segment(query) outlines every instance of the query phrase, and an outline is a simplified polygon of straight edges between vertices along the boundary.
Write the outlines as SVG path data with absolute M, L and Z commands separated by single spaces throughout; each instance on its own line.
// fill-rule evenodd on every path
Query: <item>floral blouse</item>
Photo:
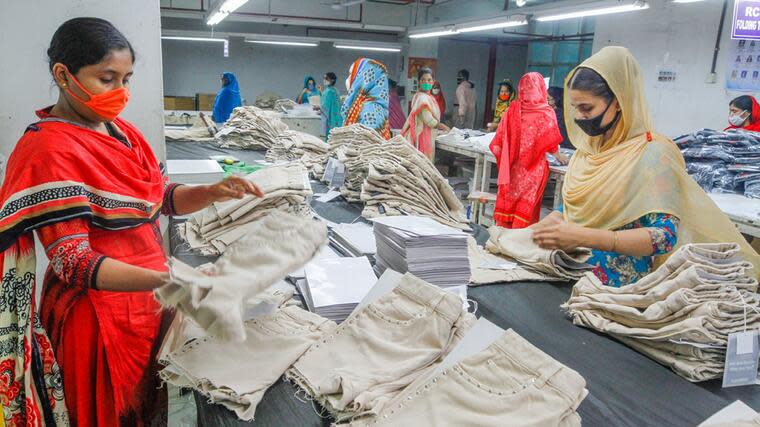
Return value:
M 677 242 L 677 230 L 679 219 L 672 215 L 660 213 L 652 213 L 642 217 L 637 220 L 622 227 L 615 231 L 643 228 L 649 228 L 652 242 L 653 256 L 629 256 L 616 253 L 597 250 L 592 250 L 592 256 L 588 263 L 594 266 L 593 272 L 605 285 L 619 287 L 634 283 L 642 278 L 652 271 L 654 256 L 666 254 L 672 251 Z

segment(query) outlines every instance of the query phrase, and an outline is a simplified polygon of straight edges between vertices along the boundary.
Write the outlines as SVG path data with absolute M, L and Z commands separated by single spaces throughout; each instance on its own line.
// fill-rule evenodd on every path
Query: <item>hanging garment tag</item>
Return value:
M 330 189 L 335 189 L 340 188 L 344 184 L 346 175 L 345 172 L 345 165 L 341 162 L 335 159 L 334 166 L 334 171 L 328 185 Z
M 752 385 L 758 383 L 758 363 L 760 356 L 760 344 L 758 341 L 758 330 L 739 332 L 729 334 L 728 339 L 723 381 L 723 387 L 729 387 L 745 385 Z
M 341 195 L 340 191 L 332 190 L 329 191 L 319 196 L 316 200 L 323 203 L 327 203 L 335 199 Z
M 322 181 L 325 182 L 329 183 L 332 179 L 334 175 L 335 171 L 335 163 L 337 160 L 333 158 L 329 158 L 327 164 L 325 167 L 325 171 L 322 178 Z

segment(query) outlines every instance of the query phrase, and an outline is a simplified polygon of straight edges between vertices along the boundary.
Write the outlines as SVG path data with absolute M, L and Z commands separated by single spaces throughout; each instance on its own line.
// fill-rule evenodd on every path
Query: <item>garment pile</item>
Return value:
M 532 229 L 510 229 L 494 226 L 488 229 L 490 236 L 484 248 L 479 247 L 473 238 L 469 237 L 469 253 L 471 277 L 470 286 L 497 283 L 529 282 L 533 281 L 574 282 L 584 277 L 593 267 L 585 262 L 592 256 L 591 249 L 579 248 L 570 252 L 542 249 L 532 241 Z
M 192 126 L 186 129 L 165 129 L 164 136 L 167 141 L 183 141 L 206 142 L 214 142 L 214 133 L 209 131 L 209 127 L 205 124 L 201 122 L 192 124 Z
M 318 178 L 323 176 L 328 154 L 329 145 L 321 139 L 313 135 L 297 131 L 288 130 L 281 134 L 273 145 L 267 150 L 266 159 L 271 162 L 276 163 L 284 161 L 289 162 L 296 161 L 300 161 L 314 178 Z
M 273 107 L 274 110 L 279 112 L 280 111 L 286 111 L 293 110 L 296 105 L 297 105 L 294 100 L 289 99 L 279 99 L 274 102 Z
M 266 109 L 270 110 L 274 108 L 275 104 L 282 97 L 274 92 L 267 91 L 257 96 L 254 102 L 254 106 L 262 109 Z
M 227 148 L 258 150 L 267 150 L 277 143 L 278 138 L 288 130 L 288 126 L 281 121 L 279 113 L 263 110 L 254 106 L 243 106 L 235 108 L 229 119 L 215 136 L 220 147 Z
M 557 362 L 511 331 L 504 331 L 464 310 L 460 298 L 407 273 L 396 280 L 393 287 L 362 302 L 349 318 L 307 350 L 286 374 L 286 378 L 301 389 L 340 425 L 360 426 L 373 425 L 509 425 L 515 418 L 531 425 L 557 425 L 580 426 L 580 419 L 575 410 L 586 395 L 585 382 L 580 375 Z M 483 323 L 490 325 L 491 340 L 483 340 L 484 335 L 478 325 Z
M 741 258 L 739 244 L 688 244 L 678 249 L 655 271 L 634 284 L 619 288 L 606 287 L 592 274 L 586 274 L 574 287 L 570 298 L 562 307 L 576 324 L 608 334 L 669 368 L 689 381 L 697 382 L 721 377 L 723 373 L 728 336 L 732 333 L 758 329 L 760 325 L 760 297 L 757 293 L 758 283 L 751 272 L 753 265 Z
M 214 255 L 223 253 L 227 247 L 257 227 L 256 221 L 275 211 L 283 211 L 304 216 L 312 216 L 311 210 L 306 202 L 307 196 L 313 195 L 306 169 L 299 163 L 283 163 L 259 170 L 244 177 L 259 186 L 266 195 L 262 198 L 250 195 L 241 199 L 215 203 L 206 209 L 192 215 L 189 220 L 178 226 L 179 234 L 188 244 L 191 249 L 198 251 L 205 255 Z
M 743 194 L 751 198 L 760 198 L 760 134 L 755 132 L 733 129 L 726 131 L 719 131 L 703 129 L 690 134 L 684 135 L 675 139 L 687 163 L 687 171 L 705 191 L 710 192 Z
M 463 206 L 449 183 L 425 156 L 413 147 L 403 137 L 397 136 L 386 142 L 376 131 L 359 124 L 354 124 L 331 130 L 329 140 L 330 150 L 327 157 L 338 159 L 345 167 L 346 177 L 344 185 L 340 189 L 342 196 L 351 202 L 362 202 L 365 206 L 362 216 L 369 218 L 384 216 L 406 215 L 427 216 L 443 224 L 465 230 L 469 229 Z

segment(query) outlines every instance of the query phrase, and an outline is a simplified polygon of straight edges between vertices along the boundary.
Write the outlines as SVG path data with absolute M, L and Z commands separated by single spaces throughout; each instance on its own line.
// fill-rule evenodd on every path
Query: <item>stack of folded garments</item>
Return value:
M 158 373 L 164 381 L 179 387 L 188 387 L 199 391 L 212 403 L 220 404 L 235 412 L 239 419 L 246 421 L 254 420 L 256 408 L 265 393 L 306 350 L 336 328 L 335 323 L 295 306 L 289 306 L 263 317 L 247 321 L 244 325 L 245 339 L 241 342 L 226 341 L 215 336 L 205 336 L 186 343 L 176 350 L 163 356 L 160 361 L 166 367 Z
M 297 131 L 287 130 L 274 142 L 267 152 L 266 157 L 267 160 L 274 163 L 282 161 L 300 161 L 306 168 L 310 172 L 311 176 L 317 178 L 323 175 L 329 147 L 329 145 L 321 139 L 313 135 Z
M 758 283 L 751 274 L 752 264 L 741 259 L 738 244 L 691 244 L 684 246 L 671 255 L 663 265 L 637 283 L 620 288 L 604 287 L 594 275 L 588 274 L 574 286 L 571 297 L 562 307 L 570 314 L 575 324 L 606 333 L 670 368 L 675 372 L 690 381 L 701 381 L 722 377 L 728 334 L 758 329 L 760 325 L 760 296 L 756 293 Z
M 175 308 L 187 317 L 191 318 L 206 332 L 221 339 L 231 339 L 239 342 L 245 340 L 244 321 L 245 306 L 254 306 L 268 288 L 311 260 L 327 241 L 327 232 L 325 224 L 311 219 L 280 212 L 274 212 L 252 225 L 249 233 L 237 241 L 207 271 L 199 271 L 174 258 L 170 259 L 169 282 L 155 291 L 156 297 L 162 306 Z
M 274 102 L 273 107 L 273 109 L 278 112 L 280 111 L 287 110 L 291 110 L 297 105 L 293 100 L 289 99 L 278 99 Z
M 707 191 L 734 193 L 744 194 L 749 197 L 760 198 L 760 167 L 757 166 L 760 161 L 760 134 L 752 132 L 736 129 L 725 131 L 718 131 L 703 129 L 690 134 L 676 138 L 675 141 L 679 146 L 686 161 L 688 173 Z
M 484 250 L 477 245 L 474 239 L 469 238 L 469 251 L 471 275 L 470 286 L 474 286 L 492 283 L 506 283 L 540 281 L 577 281 L 593 268 L 585 262 L 591 257 L 591 250 L 580 248 L 568 253 L 560 250 L 546 250 L 539 247 L 533 242 L 531 229 L 507 229 L 495 226 L 489 229 L 490 236 Z
M 214 135 L 203 122 L 193 124 L 190 128 L 184 129 L 165 129 L 164 134 L 166 141 L 186 141 L 207 142 L 214 141 Z
M 328 157 L 337 159 L 345 165 L 346 173 L 346 179 L 344 184 L 341 188 L 342 195 L 350 202 L 356 202 L 360 201 L 361 186 L 366 178 L 367 170 L 366 161 L 360 158 L 359 148 L 368 145 L 380 145 L 386 142 L 376 131 L 360 124 L 353 124 L 348 126 L 332 129 L 328 141 L 329 148 Z
M 179 226 L 179 232 L 191 248 L 207 255 L 223 253 L 228 246 L 241 237 L 247 234 L 255 226 L 255 221 L 276 210 L 311 216 L 311 211 L 305 200 L 312 193 L 306 169 L 299 163 L 285 163 L 256 171 L 245 177 L 260 187 L 265 194 L 263 198 L 247 196 L 239 200 L 215 203 L 208 208 L 195 214 L 187 221 Z
M 462 299 L 408 274 L 398 278 L 388 292 L 363 301 L 346 321 L 308 350 L 286 373 L 286 378 L 294 382 L 338 421 L 344 421 L 375 414 L 408 385 L 431 370 L 458 342 L 475 321 L 474 316 L 463 309 Z
M 412 216 L 398 216 L 394 217 L 378 218 L 374 220 L 374 231 L 377 244 L 376 269 L 379 274 L 389 268 L 402 273 L 408 272 L 430 283 L 442 287 L 462 286 L 469 282 L 470 272 L 466 234 L 460 230 L 440 224 L 429 218 Z
M 277 143 L 277 139 L 289 128 L 280 119 L 278 113 L 267 111 L 251 106 L 242 106 L 234 109 L 229 119 L 215 136 L 220 146 L 224 148 L 230 148 L 260 150 L 267 150 Z
M 266 109 L 270 110 L 274 108 L 278 100 L 281 99 L 280 95 L 270 91 L 267 91 L 257 96 L 254 102 L 254 106 L 262 109 Z

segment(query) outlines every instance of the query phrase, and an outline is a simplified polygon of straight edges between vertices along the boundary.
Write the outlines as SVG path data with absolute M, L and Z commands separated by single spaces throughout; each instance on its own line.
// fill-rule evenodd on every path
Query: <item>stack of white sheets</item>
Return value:
M 216 203 L 204 210 L 195 214 L 186 222 L 180 225 L 179 230 L 180 234 L 187 242 L 191 248 L 208 255 L 223 253 L 228 246 L 249 232 L 257 220 L 261 219 L 273 210 L 277 210 L 311 216 L 311 210 L 306 203 L 306 198 L 312 194 L 306 169 L 299 163 L 285 163 L 251 173 L 246 178 L 260 187 L 265 193 L 264 197 L 247 196 L 242 199 Z
M 299 290 L 303 296 L 309 310 L 333 321 L 340 322 L 347 318 L 375 284 L 377 279 L 367 257 L 345 258 L 314 260 L 305 266 L 305 280 L 296 282 Z
M 376 267 L 377 273 L 382 273 L 389 268 L 402 273 L 409 272 L 430 283 L 444 288 L 465 285 L 470 281 L 470 268 L 467 235 L 460 230 L 445 226 L 425 217 L 399 216 L 374 219 L 374 231 L 377 244 Z
M 215 137 L 222 148 L 230 148 L 260 150 L 268 150 L 288 128 L 280 119 L 278 113 L 263 110 L 253 106 L 243 106 L 234 109 L 229 119 Z
M 330 242 L 334 246 L 344 255 L 357 257 L 362 256 L 374 256 L 377 251 L 376 241 L 372 226 L 361 222 L 350 224 L 338 224 L 331 229 Z

